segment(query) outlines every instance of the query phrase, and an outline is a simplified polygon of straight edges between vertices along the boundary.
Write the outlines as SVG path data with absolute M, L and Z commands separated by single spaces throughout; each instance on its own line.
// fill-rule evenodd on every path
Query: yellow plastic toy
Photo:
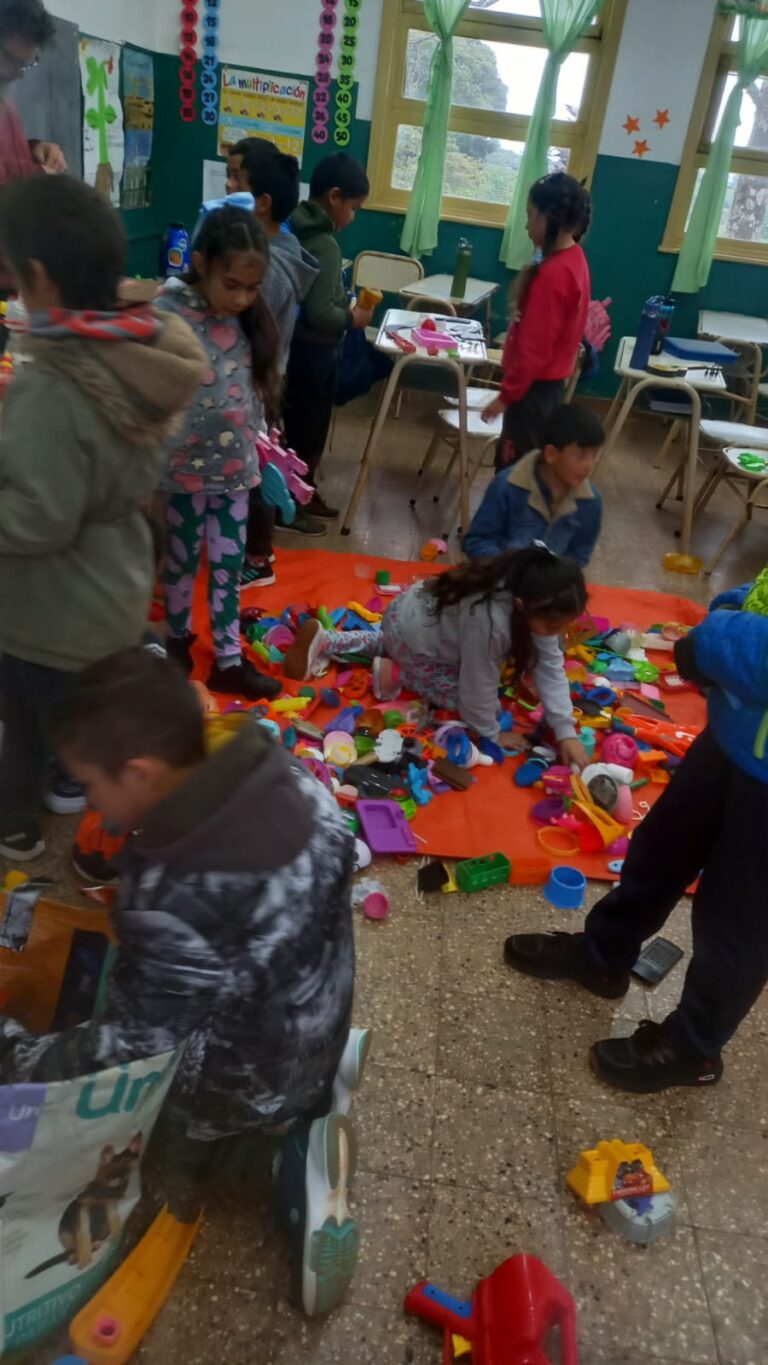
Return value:
M 671 1186 L 656 1166 L 651 1152 L 644 1144 L 626 1143 L 618 1139 L 598 1142 L 597 1148 L 581 1151 L 578 1164 L 567 1177 L 567 1184 L 588 1206 L 630 1198 L 644 1197 L 669 1191 Z
M 70 1326 L 70 1339 L 76 1352 L 94 1365 L 123 1365 L 131 1358 L 168 1297 L 194 1243 L 200 1222 L 180 1224 L 165 1208 L 138 1245 L 112 1277 L 74 1319 Z
M 271 703 L 271 710 L 277 714 L 300 712 L 306 709 L 310 704 L 313 699 L 309 697 L 285 697 Z
M 383 614 L 370 611 L 359 603 L 353 601 L 347 602 L 347 609 L 353 612 L 362 619 L 371 624 L 377 624 L 381 622 Z
M 12 870 L 7 873 L 4 880 L 3 889 L 8 892 L 12 891 L 27 883 L 30 879 L 28 875 L 20 871 Z
M 605 847 L 626 834 L 626 827 L 620 824 L 610 815 L 593 801 L 590 792 L 579 775 L 573 774 L 571 780 L 575 799 L 573 805 L 584 814 L 596 828 L 602 839 Z

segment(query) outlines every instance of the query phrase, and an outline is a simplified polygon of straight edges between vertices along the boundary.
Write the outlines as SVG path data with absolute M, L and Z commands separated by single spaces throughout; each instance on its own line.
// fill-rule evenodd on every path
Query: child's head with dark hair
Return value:
M 152 808 L 183 783 L 205 759 L 204 719 L 198 699 L 182 670 L 150 651 L 137 647 L 114 654 L 79 674 L 70 693 L 53 714 L 51 725 L 52 740 L 67 769 L 84 787 L 91 806 L 100 811 L 108 822 L 124 829 L 136 828 Z
M 231 149 L 228 160 L 227 193 L 250 192 L 255 199 L 255 212 L 267 231 L 276 229 L 290 218 L 299 201 L 300 187 L 299 163 L 295 157 L 283 153 L 268 140 L 251 137 L 240 142 Z
M 582 570 L 575 561 L 555 554 L 539 541 L 523 549 L 508 551 L 490 560 L 474 561 L 431 579 L 427 590 L 435 599 L 435 610 L 439 616 L 445 609 L 471 598 L 475 611 L 501 597 L 511 597 L 511 661 L 520 677 L 536 662 L 535 637 L 560 635 L 586 608 L 588 594 Z
M 548 419 L 544 427 L 541 456 L 545 469 L 562 488 L 575 489 L 591 476 L 600 450 L 605 441 L 605 432 L 599 417 L 588 408 L 574 404 L 567 404 L 556 410 Z
M 592 199 L 584 185 L 565 172 L 557 172 L 543 177 L 534 183 L 529 193 L 527 212 L 527 232 L 534 246 L 541 251 L 545 259 L 555 251 L 579 242 L 588 230 L 592 220 Z M 515 288 L 515 303 L 519 311 L 523 308 L 531 285 L 540 265 L 535 264 L 524 269 L 518 277 Z
M 28 68 L 36 63 L 39 52 L 53 42 L 55 32 L 54 21 L 40 0 L 0 0 L 0 89 L 20 78 Z
M 116 308 L 119 284 L 125 268 L 126 242 L 123 228 L 115 209 L 94 189 L 71 176 L 39 176 L 20 180 L 0 190 L 0 248 L 9 262 L 28 311 L 57 307 L 78 310 L 108 311 Z
M 269 244 L 263 229 L 252 213 L 233 206 L 225 206 L 208 214 L 194 241 L 190 269 L 186 279 L 203 297 L 212 313 L 229 318 L 238 317 L 251 348 L 254 381 L 262 396 L 268 417 L 274 417 L 278 387 L 276 368 L 278 340 L 272 315 L 258 293 L 269 262 Z
M 330 217 L 337 232 L 352 223 L 359 208 L 363 205 L 370 192 L 369 180 L 362 166 L 350 155 L 340 152 L 323 159 L 314 169 L 310 183 L 310 198 L 321 204 Z

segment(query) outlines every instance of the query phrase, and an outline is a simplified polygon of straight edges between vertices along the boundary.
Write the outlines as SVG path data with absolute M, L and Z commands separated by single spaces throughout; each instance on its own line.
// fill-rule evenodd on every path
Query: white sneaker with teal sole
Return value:
M 351 1105 L 353 1092 L 357 1091 L 361 1084 L 372 1039 L 371 1029 L 360 1029 L 352 1028 L 333 1085 L 332 1110 L 338 1114 L 348 1115 Z
M 302 1274 L 302 1305 L 308 1317 L 329 1314 L 345 1300 L 356 1268 L 359 1245 L 358 1228 L 348 1209 L 348 1186 L 354 1174 L 357 1156 L 354 1134 L 348 1118 L 334 1113 L 311 1124 L 306 1164 L 306 1201 Z

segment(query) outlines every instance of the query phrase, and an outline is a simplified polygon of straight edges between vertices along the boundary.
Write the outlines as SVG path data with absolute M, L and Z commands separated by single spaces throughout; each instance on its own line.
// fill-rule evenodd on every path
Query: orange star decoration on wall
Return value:
M 656 115 L 653 121 L 661 130 L 671 121 L 669 111 L 668 109 L 657 109 Z
M 633 154 L 640 158 L 647 154 L 650 150 L 650 146 L 646 139 L 641 140 L 636 140 L 634 145 Z
M 625 122 L 622 126 L 629 136 L 640 131 L 640 119 L 628 114 Z

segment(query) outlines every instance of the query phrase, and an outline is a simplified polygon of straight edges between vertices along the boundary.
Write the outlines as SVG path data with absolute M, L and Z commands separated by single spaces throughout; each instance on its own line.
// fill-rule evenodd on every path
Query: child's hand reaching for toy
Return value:
M 498 742 L 501 748 L 510 752 L 522 752 L 528 749 L 528 741 L 521 734 L 510 731 L 502 733 L 498 738 Z
M 561 758 L 563 765 L 570 767 L 575 765 L 580 771 L 589 765 L 591 760 L 581 741 L 574 737 L 560 741 L 559 748 Z

